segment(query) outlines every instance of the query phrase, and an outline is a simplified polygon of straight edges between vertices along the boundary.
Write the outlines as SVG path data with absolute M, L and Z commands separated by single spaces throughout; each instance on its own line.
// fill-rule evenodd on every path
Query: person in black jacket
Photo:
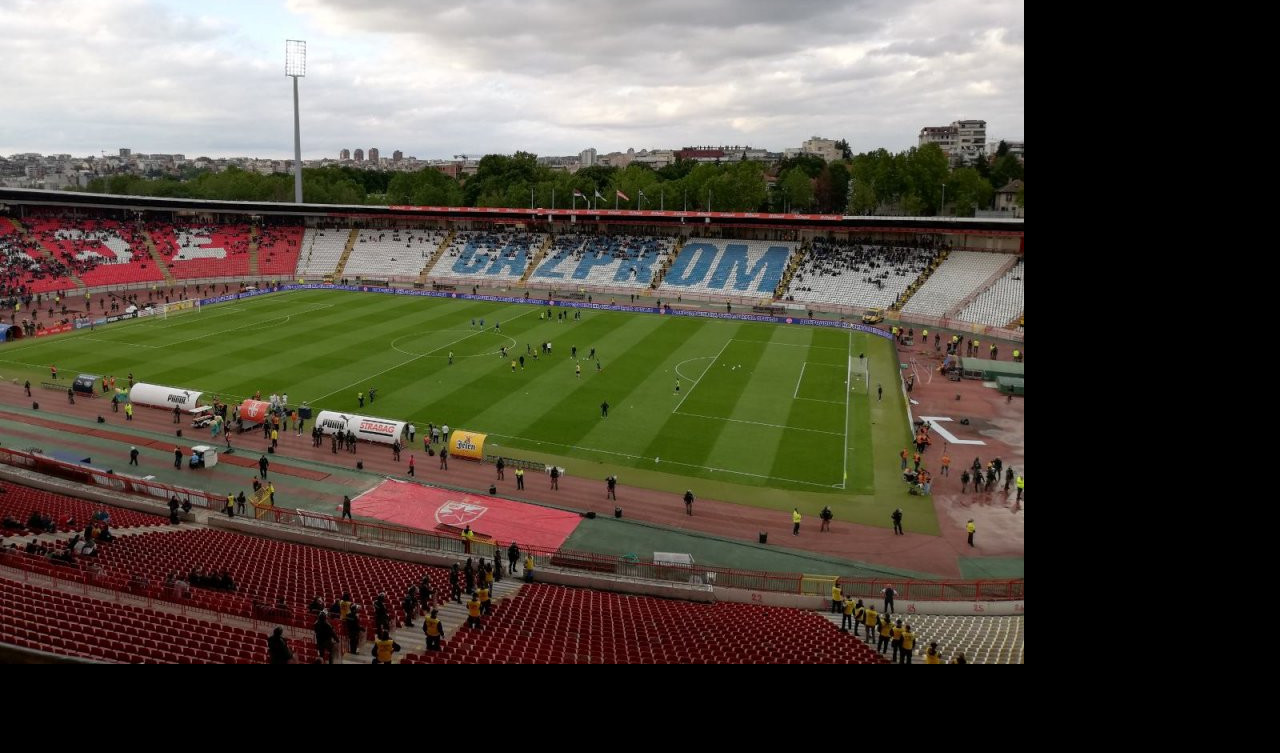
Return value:
M 374 601 L 375 619 L 376 628 L 378 632 L 389 632 L 391 627 L 391 622 L 388 608 L 386 602 L 386 596 L 385 592 L 380 592 Z
M 358 650 L 361 634 L 361 627 L 357 611 L 357 605 L 352 604 L 345 619 L 345 627 L 349 643 L 349 652 L 355 654 Z
M 335 643 L 337 636 L 327 618 L 327 613 L 322 609 L 317 612 L 316 620 L 313 626 L 315 636 L 317 652 L 321 659 L 325 658 L 327 653 L 327 662 L 333 665 L 335 657 Z
M 461 591 L 459 581 L 459 569 L 457 563 L 453 563 L 449 572 L 449 584 L 452 592 L 451 599 L 458 603 L 461 603 L 460 595 Z
M 269 664 L 288 664 L 292 662 L 293 656 L 284 639 L 282 627 L 276 627 L 271 636 L 267 639 Z
M 508 549 L 509 570 L 507 571 L 511 574 L 514 574 L 516 566 L 520 556 L 520 550 L 516 542 L 512 541 Z

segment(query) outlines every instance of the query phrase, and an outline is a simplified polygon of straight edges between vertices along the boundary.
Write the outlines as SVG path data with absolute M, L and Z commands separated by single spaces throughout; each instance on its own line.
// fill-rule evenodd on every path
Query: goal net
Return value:
M 160 304 L 157 308 L 156 316 L 161 319 L 166 319 L 170 314 L 174 314 L 188 312 L 199 312 L 201 308 L 200 300 L 196 299 L 185 299 L 165 304 Z

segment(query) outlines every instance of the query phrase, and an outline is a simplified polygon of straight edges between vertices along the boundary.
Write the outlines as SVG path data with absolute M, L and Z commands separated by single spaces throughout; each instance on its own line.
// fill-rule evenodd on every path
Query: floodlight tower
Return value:
M 299 110 L 298 97 L 298 79 L 305 76 L 306 58 L 306 42 L 302 40 L 286 40 L 286 76 L 293 79 L 294 130 L 295 152 L 295 203 L 302 203 L 303 199 L 302 184 L 302 164 L 300 140 Z

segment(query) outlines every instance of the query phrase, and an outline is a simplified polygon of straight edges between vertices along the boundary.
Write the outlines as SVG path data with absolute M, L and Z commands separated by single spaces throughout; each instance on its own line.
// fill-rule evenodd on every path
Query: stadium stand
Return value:
M 260 226 L 258 230 L 257 240 L 258 246 L 258 274 L 271 276 L 282 275 L 287 276 L 292 275 L 297 265 L 303 238 L 303 228 L 296 226 Z
M 27 221 L 28 236 L 54 257 L 76 272 L 86 285 L 111 285 L 163 279 L 163 275 L 148 254 L 135 229 L 123 223 L 107 220 L 81 220 L 38 218 Z
M 0 536 L 23 536 L 32 534 L 25 525 L 32 511 L 53 519 L 58 525 L 58 530 L 63 532 L 82 531 L 95 512 L 105 510 L 110 513 L 109 525 L 113 530 L 142 526 L 164 525 L 168 523 L 167 518 L 122 508 L 106 506 L 85 500 L 0 481 L 0 517 L 14 519 L 22 523 L 21 527 L 0 527 Z M 67 525 L 68 519 L 74 519 L 76 525 Z
M 964 652 L 967 663 L 984 664 L 1023 664 L 1023 616 L 925 615 L 916 614 L 906 618 L 919 638 L 914 658 L 916 663 L 923 663 L 924 650 L 936 640 L 945 662 L 950 662 L 957 653 Z
M 772 298 L 787 267 L 788 261 L 797 248 L 797 243 L 753 240 L 717 240 L 697 238 L 691 239 L 685 244 L 665 275 L 660 289 L 667 295 L 698 292 L 728 295 L 753 296 L 763 295 Z
M 95 562 L 103 571 L 93 582 L 123 590 L 132 574 L 140 574 L 156 584 L 163 584 L 172 573 L 182 577 L 194 569 L 203 573 L 228 571 L 237 585 L 234 593 L 201 588 L 190 589 L 190 603 L 206 609 L 244 617 L 266 617 L 305 628 L 311 619 L 305 608 L 316 595 L 327 603 L 346 591 L 363 607 L 365 629 L 372 631 L 372 601 L 377 594 L 385 590 L 394 624 L 402 624 L 404 615 L 398 601 L 409 584 L 417 584 L 424 575 L 430 577 L 434 592 L 443 593 L 448 589 L 447 571 L 409 563 L 341 552 L 217 530 L 178 530 L 122 537 L 101 548 Z M 79 577 L 76 570 L 27 560 L 15 566 L 73 579 Z M 157 598 L 173 598 L 162 585 L 155 585 L 147 594 Z M 289 612 L 277 613 L 273 607 L 282 599 Z
M 1011 261 L 1012 257 L 1008 254 L 962 251 L 953 251 L 914 294 L 903 308 L 902 312 L 933 316 L 941 316 L 956 305 L 999 270 L 1001 266 Z
M 676 239 L 642 236 L 616 235 L 560 235 L 555 238 L 548 256 L 532 274 L 530 279 L 539 282 L 554 280 L 578 284 L 638 288 L 646 288 L 650 286 L 657 271 L 665 266 L 673 254 Z
M 343 275 L 350 277 L 364 277 L 417 276 L 439 249 L 439 245 L 447 236 L 446 231 L 415 228 L 390 228 L 359 231 L 353 250 L 343 270 Z
M 296 270 L 297 276 L 320 276 L 333 274 L 345 250 L 350 232 L 347 228 L 308 228 L 305 232 L 302 243 L 302 251 L 299 255 Z
M 478 632 L 463 626 L 443 651 L 407 655 L 403 663 L 760 663 L 873 664 L 886 662 L 858 639 L 840 632 L 817 613 L 793 609 L 722 602 L 708 605 L 539 584 L 525 585 L 515 597 L 503 600 Z
M 52 653 L 122 663 L 233 664 L 263 663 L 266 658 L 265 637 L 262 633 L 142 607 L 99 600 L 0 578 L 0 641 Z M 288 640 L 288 644 L 299 663 L 309 663 L 317 656 L 312 641 Z
M 903 293 L 937 258 L 938 250 L 928 241 L 915 245 L 876 245 L 866 241 L 850 241 L 815 238 L 811 250 L 793 277 L 786 298 L 792 301 L 860 307 L 890 307 Z
M 147 227 L 161 257 L 165 259 L 174 278 L 179 280 L 211 277 L 244 276 L 249 275 L 249 252 L 250 234 L 248 224 L 226 224 L 186 222 L 177 224 L 153 223 Z
M 470 277 L 482 279 L 517 281 L 525 274 L 537 251 L 548 237 L 542 233 L 461 231 L 456 234 L 448 250 L 427 274 L 431 277 Z
M 994 326 L 1003 327 L 1024 312 L 1024 259 L 1019 258 L 1015 265 L 987 289 L 979 294 L 966 306 L 961 310 L 957 318 L 964 321 Z

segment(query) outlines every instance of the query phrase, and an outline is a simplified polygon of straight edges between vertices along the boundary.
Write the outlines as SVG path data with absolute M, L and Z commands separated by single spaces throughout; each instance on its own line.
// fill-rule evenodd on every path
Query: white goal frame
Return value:
M 182 300 L 165 304 L 159 304 L 156 308 L 156 316 L 160 319 L 167 319 L 170 312 L 176 313 L 187 312 L 199 312 L 202 307 L 199 299 L 184 299 Z

